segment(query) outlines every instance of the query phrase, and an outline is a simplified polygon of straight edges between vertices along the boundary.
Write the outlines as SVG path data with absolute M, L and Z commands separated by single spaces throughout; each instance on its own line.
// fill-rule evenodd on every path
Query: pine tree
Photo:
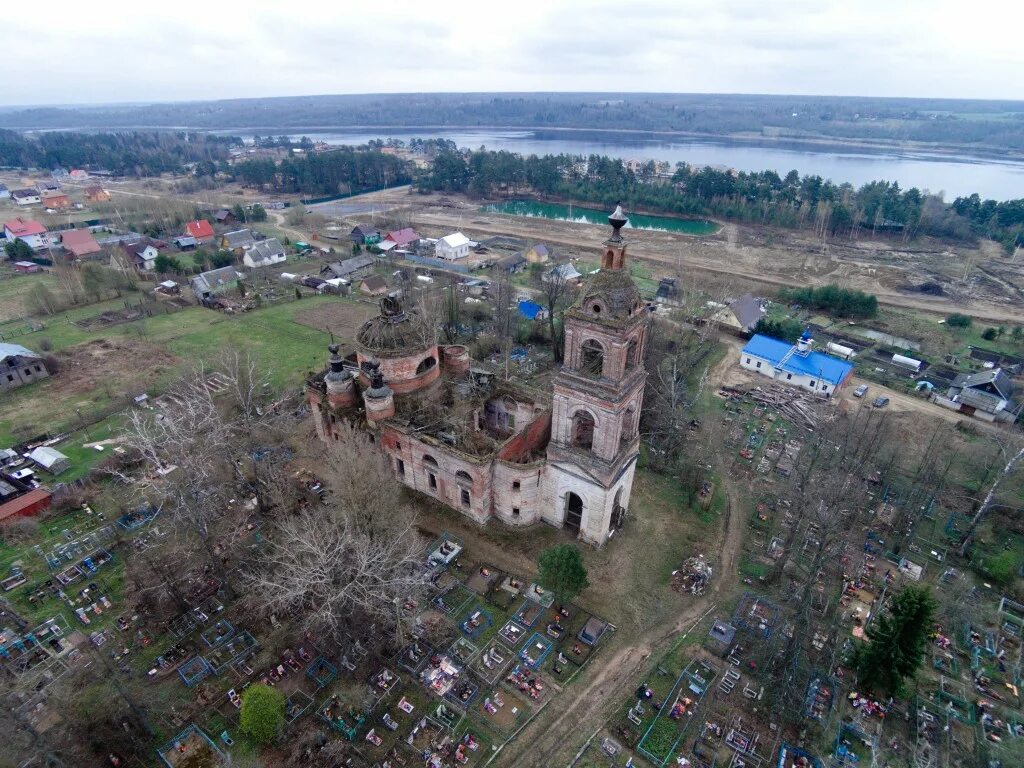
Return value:
M 869 642 L 858 649 L 855 658 L 858 681 L 868 688 L 887 692 L 896 695 L 901 693 L 905 680 L 913 676 L 921 664 L 934 618 L 936 603 L 929 589 L 924 586 L 909 585 L 894 596 L 887 610 L 865 631 Z
M 539 557 L 539 574 L 538 581 L 541 586 L 553 592 L 560 602 L 568 602 L 574 599 L 578 594 L 589 586 L 586 570 L 579 550 L 571 544 L 560 544 L 544 550 Z

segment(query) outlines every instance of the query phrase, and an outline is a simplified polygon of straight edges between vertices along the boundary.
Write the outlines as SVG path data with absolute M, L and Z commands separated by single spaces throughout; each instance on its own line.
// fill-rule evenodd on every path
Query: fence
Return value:
M 468 266 L 432 257 L 425 257 L 416 255 L 411 254 L 402 254 L 403 260 L 428 266 L 432 266 L 440 269 L 468 274 L 470 270 Z

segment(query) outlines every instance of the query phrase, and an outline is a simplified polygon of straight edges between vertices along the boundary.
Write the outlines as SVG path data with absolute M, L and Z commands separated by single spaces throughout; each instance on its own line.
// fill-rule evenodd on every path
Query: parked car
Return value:
M 888 405 L 890 401 L 888 397 L 883 396 L 875 399 L 872 405 L 876 408 L 882 408 Z
M 869 390 L 868 385 L 863 384 L 854 389 L 853 396 L 858 398 L 862 398 L 866 395 Z

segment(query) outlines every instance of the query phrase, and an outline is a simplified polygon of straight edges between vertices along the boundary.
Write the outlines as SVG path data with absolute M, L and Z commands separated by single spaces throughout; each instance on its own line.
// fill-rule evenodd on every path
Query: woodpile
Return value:
M 775 409 L 786 419 L 811 431 L 815 430 L 821 421 L 832 421 L 834 414 L 826 412 L 823 399 L 792 387 L 776 384 L 769 384 L 764 386 L 738 387 L 722 387 L 722 394 L 726 396 L 739 396 L 748 398 L 757 404 Z

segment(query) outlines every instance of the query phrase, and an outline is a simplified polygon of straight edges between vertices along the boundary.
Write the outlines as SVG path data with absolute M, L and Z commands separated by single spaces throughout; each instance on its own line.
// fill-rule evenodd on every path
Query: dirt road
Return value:
M 672 622 L 664 624 L 627 641 L 614 635 L 610 649 L 611 657 L 604 653 L 583 670 L 555 706 L 549 707 L 518 736 L 495 760 L 494 765 L 511 767 L 528 766 L 546 767 L 566 765 L 587 736 L 603 725 L 622 702 L 622 692 L 631 690 L 638 685 L 652 655 L 663 648 L 673 638 L 687 629 L 717 603 L 724 590 L 733 583 L 742 540 L 742 507 L 735 491 L 726 484 L 728 502 L 724 517 L 720 578 L 714 581 L 710 590 L 698 598 Z
M 771 267 L 743 254 L 730 233 L 732 225 L 727 225 L 717 238 L 682 240 L 686 236 L 675 235 L 678 247 L 653 247 L 655 242 L 645 243 L 631 252 L 631 258 L 671 267 L 671 271 L 679 270 L 704 272 L 720 276 L 737 278 L 759 284 L 780 287 L 790 287 L 807 282 L 822 283 L 826 281 L 813 279 L 813 275 L 795 279 L 771 274 Z M 507 234 L 534 240 L 542 237 L 545 242 L 570 247 L 598 249 L 605 235 L 603 228 L 555 221 L 566 226 L 554 231 L 549 220 L 523 220 L 517 217 L 489 215 L 495 222 L 475 218 L 467 223 L 466 211 L 438 209 L 429 211 L 418 210 L 408 213 L 408 221 L 415 226 L 446 229 L 465 228 L 475 234 Z M 949 299 L 889 290 L 877 285 L 865 286 L 882 304 L 945 315 L 953 311 L 966 312 L 979 319 L 995 322 L 1020 322 L 1021 312 L 1017 306 L 978 301 L 953 303 Z M 538 221 L 543 221 L 546 231 L 540 236 Z M 645 232 L 644 237 L 653 241 L 652 234 Z M 834 272 L 828 272 L 828 279 L 834 279 Z M 667 233 L 656 233 L 659 240 Z

